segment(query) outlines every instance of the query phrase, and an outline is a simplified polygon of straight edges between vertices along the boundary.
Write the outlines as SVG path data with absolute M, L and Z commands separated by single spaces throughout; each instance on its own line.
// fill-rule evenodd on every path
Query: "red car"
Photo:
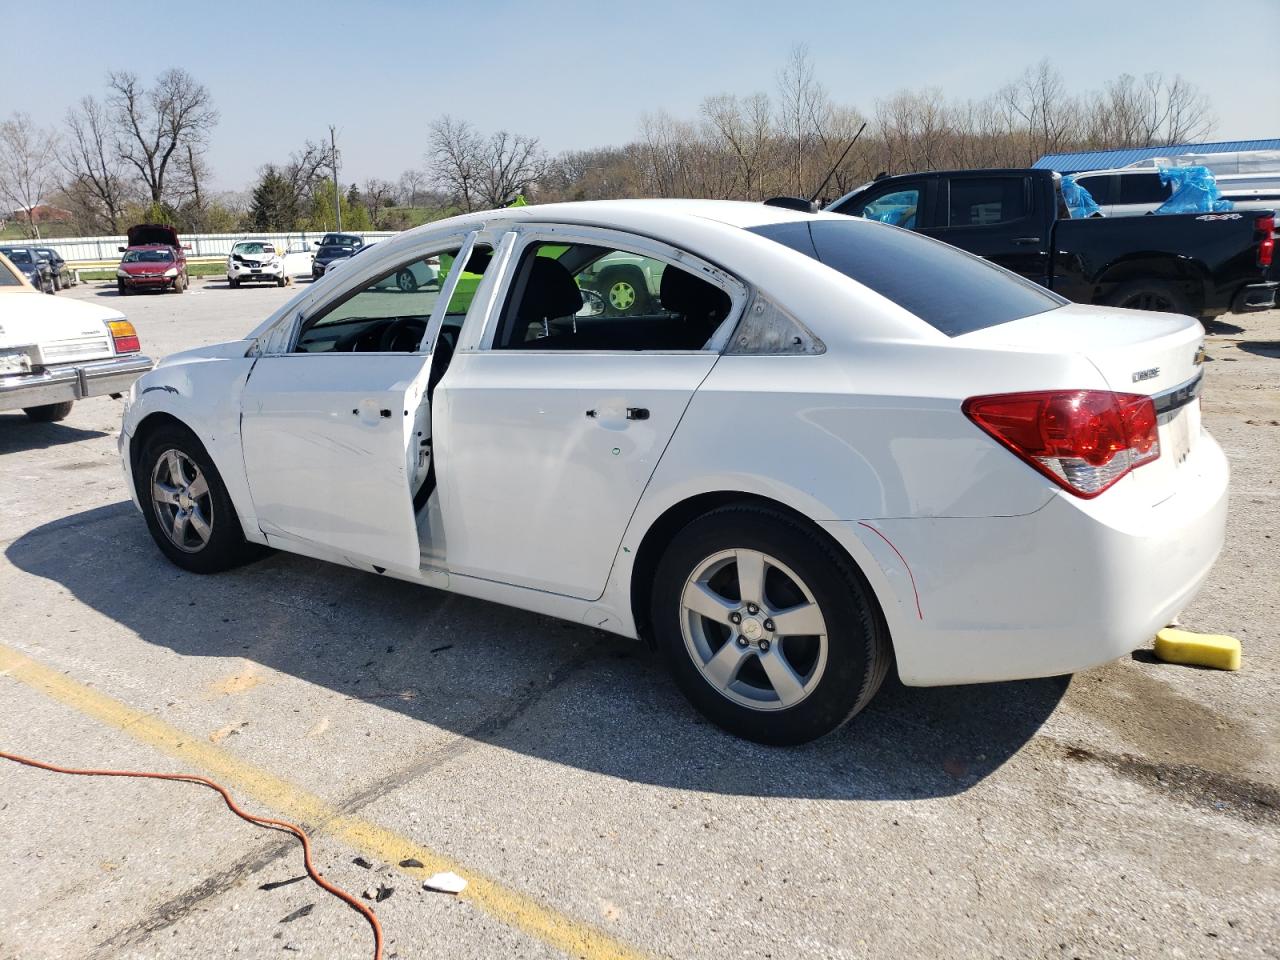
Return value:
M 168 225 L 142 224 L 128 229 L 128 246 L 119 248 L 124 255 L 117 271 L 117 287 L 121 296 L 126 295 L 135 290 L 156 289 L 183 293 L 189 284 L 186 257 L 175 229 Z

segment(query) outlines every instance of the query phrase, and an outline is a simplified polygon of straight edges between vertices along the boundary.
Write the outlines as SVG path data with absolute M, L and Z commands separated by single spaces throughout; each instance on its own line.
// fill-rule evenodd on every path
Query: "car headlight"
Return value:
M 176 266 L 165 271 L 164 276 L 167 277 L 175 277 L 179 274 Z
M 116 274 L 117 278 L 128 279 L 130 276 L 130 274 L 122 269 L 118 269 Z

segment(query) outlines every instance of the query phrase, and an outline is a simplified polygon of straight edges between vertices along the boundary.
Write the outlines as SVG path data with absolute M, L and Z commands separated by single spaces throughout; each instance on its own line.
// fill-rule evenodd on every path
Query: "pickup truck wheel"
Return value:
M 134 471 L 136 491 L 144 513 L 149 531 L 161 551 L 176 565 L 191 572 L 205 574 L 229 570 L 253 559 L 260 553 L 257 547 L 245 541 L 236 512 L 221 477 L 201 443 L 188 431 L 175 426 L 161 426 L 146 437 Z
M 1175 284 L 1159 281 L 1133 281 L 1119 285 L 1106 300 L 1111 305 L 1126 308 L 1179 314 L 1194 315 L 1190 302 L 1185 295 Z
M 654 584 L 651 614 L 654 633 L 680 688 L 700 712 L 731 733 L 762 743 L 788 745 L 807 742 L 835 730 L 865 706 L 881 684 L 891 660 L 887 631 L 870 587 L 850 561 L 816 533 L 772 509 L 745 504 L 719 508 L 690 523 L 673 540 L 659 564 Z
M 625 316 L 643 313 L 649 309 L 649 300 L 644 275 L 638 269 L 615 268 L 604 271 L 601 275 L 598 287 L 604 299 L 606 313 L 613 316 Z
M 24 412 L 31 421 L 41 423 L 56 422 L 65 419 L 72 410 L 73 402 L 67 401 L 60 403 L 42 405 L 28 408 L 24 408 Z

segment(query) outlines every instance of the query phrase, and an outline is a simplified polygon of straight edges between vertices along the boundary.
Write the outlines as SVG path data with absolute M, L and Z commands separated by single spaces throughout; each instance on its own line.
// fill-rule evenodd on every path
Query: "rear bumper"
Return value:
M 150 358 L 138 355 L 129 355 L 104 360 L 47 367 L 43 373 L 0 377 L 0 409 L 25 408 L 126 392 L 138 377 L 152 369 L 154 363 Z
M 1161 503 L 1142 507 L 1123 494 L 1085 502 L 1061 493 L 1035 513 L 1017 517 L 879 520 L 863 524 L 823 524 L 838 539 L 857 538 L 854 555 L 870 553 L 881 566 L 874 580 L 886 584 L 891 597 L 882 597 L 902 681 L 909 685 L 935 685 L 1012 680 L 1072 673 L 1116 659 L 1145 644 L 1190 602 L 1208 575 L 1224 543 L 1229 465 L 1217 443 L 1206 433 L 1181 468 L 1177 492 Z
M 1247 285 L 1240 290 L 1234 298 L 1231 307 L 1232 313 L 1243 313 L 1260 311 L 1274 308 L 1276 304 L 1277 288 L 1280 288 L 1280 282 L 1271 281 L 1267 282 Z

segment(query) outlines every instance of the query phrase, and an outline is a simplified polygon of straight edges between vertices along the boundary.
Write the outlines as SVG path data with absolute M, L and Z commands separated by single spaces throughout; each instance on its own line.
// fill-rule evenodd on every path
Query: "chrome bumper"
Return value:
M 127 355 L 104 360 L 62 365 L 45 368 L 44 372 L 0 376 L 0 409 L 26 408 L 126 392 L 136 379 L 153 368 L 154 362 L 148 357 L 137 355 Z

